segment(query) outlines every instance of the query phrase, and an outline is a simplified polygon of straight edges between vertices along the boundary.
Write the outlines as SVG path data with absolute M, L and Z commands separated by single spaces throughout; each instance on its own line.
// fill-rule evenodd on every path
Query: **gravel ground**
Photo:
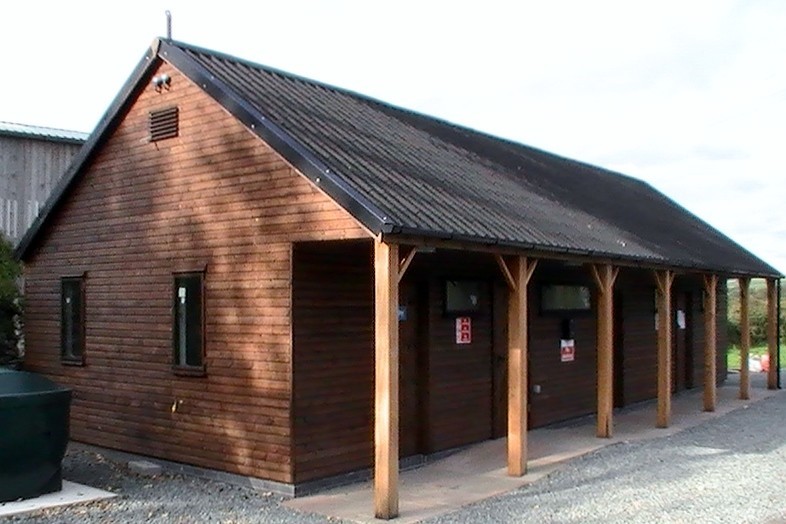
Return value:
M 780 394 L 670 437 L 641 442 L 616 444 L 578 459 L 541 481 L 502 496 L 480 502 L 430 521 L 430 524 L 488 522 L 544 523 L 786 523 L 786 396 Z
M 429 524 L 490 522 L 545 523 L 646 523 L 650 522 L 731 523 L 768 523 L 786 522 L 786 394 L 779 395 L 669 437 L 642 442 L 617 444 L 573 461 L 541 481 L 505 495 L 480 502 L 431 520 Z M 51 509 L 4 519 L 0 522 L 71 523 L 170 523 L 337 522 L 334 520 L 299 512 L 281 505 L 280 497 L 222 483 L 185 476 L 164 474 L 153 478 L 133 474 L 123 465 L 90 451 L 75 449 L 64 460 L 64 475 L 67 479 L 111 491 L 120 495 L 113 499 Z
M 0 518 L 0 522 L 41 523 L 168 523 L 216 523 L 229 524 L 293 522 L 304 523 L 337 522 L 320 517 L 303 513 L 280 505 L 281 498 L 275 495 L 259 493 L 250 489 L 189 476 L 164 473 L 154 477 L 141 476 L 129 471 L 125 464 L 116 462 L 94 452 L 70 448 L 64 460 L 64 479 L 106 490 L 120 495 L 111 499 L 48 509 L 16 516 Z

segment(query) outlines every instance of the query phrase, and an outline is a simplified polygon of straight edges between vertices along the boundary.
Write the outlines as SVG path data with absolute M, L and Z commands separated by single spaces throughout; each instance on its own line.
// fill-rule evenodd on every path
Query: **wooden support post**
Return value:
M 709 412 L 715 411 L 717 394 L 716 389 L 717 373 L 716 369 L 717 357 L 717 289 L 718 279 L 717 275 L 704 275 L 704 331 L 705 335 L 704 346 L 704 376 L 703 409 Z
M 750 341 L 749 294 L 750 278 L 744 277 L 739 279 L 740 297 L 740 357 L 741 361 L 739 398 L 743 400 L 750 400 L 750 382 L 749 363 Z
M 512 476 L 523 476 L 527 469 L 527 425 L 528 385 L 527 381 L 528 347 L 528 333 L 527 293 L 528 285 L 538 261 L 528 261 L 527 257 L 518 256 L 508 265 L 501 256 L 497 260 L 509 286 L 508 323 L 508 429 L 507 441 L 508 461 L 508 474 Z
M 597 436 L 603 438 L 610 438 L 613 433 L 613 288 L 619 269 L 607 264 L 591 266 L 591 270 L 598 289 L 597 328 Z
M 767 323 L 767 338 L 769 362 L 769 367 L 767 379 L 767 388 L 773 390 L 778 388 L 778 348 L 777 350 L 778 336 L 777 289 L 777 279 L 767 279 L 767 308 L 768 312 Z
M 672 322 L 671 299 L 671 289 L 674 278 L 674 271 L 664 270 L 666 271 L 655 271 L 655 277 L 657 284 L 658 349 L 657 360 L 658 364 L 657 385 L 657 394 L 658 398 L 657 409 L 657 428 L 666 428 L 670 425 L 671 405 L 671 390 L 672 386 L 671 369 L 672 338 L 671 334 Z
M 398 336 L 398 298 L 399 258 L 397 245 L 384 243 L 380 238 L 375 243 L 375 419 L 375 447 L 374 486 L 375 516 L 381 519 L 390 519 L 398 516 L 399 432 L 399 359 Z

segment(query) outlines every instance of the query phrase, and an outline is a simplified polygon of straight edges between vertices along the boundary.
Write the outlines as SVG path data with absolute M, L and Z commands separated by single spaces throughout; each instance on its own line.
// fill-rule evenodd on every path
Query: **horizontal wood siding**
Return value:
M 400 322 L 400 454 L 429 453 L 505 435 L 507 288 L 491 255 L 440 250 L 433 254 L 417 254 L 400 285 L 400 305 L 406 308 L 406 319 Z M 370 467 L 373 463 L 373 273 L 370 244 L 339 242 L 295 245 L 294 334 L 296 477 L 299 482 Z M 530 392 L 530 424 L 537 427 L 596 412 L 596 291 L 586 269 L 542 260 L 529 287 L 530 387 L 540 385 L 540 393 Z M 656 398 L 657 357 L 654 312 L 654 283 L 651 271 L 624 269 L 615 288 L 624 303 L 624 396 L 626 404 Z M 588 285 L 593 293 L 593 311 L 572 315 L 577 360 L 561 363 L 559 348 L 562 316 L 540 312 L 540 286 L 555 283 Z M 473 318 L 473 345 L 455 344 L 455 317 L 444 315 L 444 279 L 476 279 L 487 283 L 481 301 L 481 312 Z M 674 292 L 693 292 L 694 387 L 700 386 L 703 334 L 695 278 L 678 280 Z
M 71 434 L 76 440 L 191 464 L 284 482 L 293 482 L 291 415 L 292 375 L 291 334 L 291 242 L 298 241 L 368 237 L 355 221 L 177 71 L 165 64 L 157 72 L 171 75 L 171 88 L 157 94 L 151 86 L 145 88 L 54 216 L 26 263 L 26 366 L 74 389 Z M 172 298 L 173 272 L 205 269 L 206 339 L 206 377 L 183 377 L 172 374 Z M 63 366 L 59 359 L 59 278 L 86 272 L 86 367 Z M 180 137 L 149 143 L 148 111 L 178 105 L 180 117 Z
M 655 328 L 655 281 L 652 271 L 636 270 L 622 270 L 616 286 L 622 294 L 624 306 L 624 361 L 624 398 L 626 405 L 657 397 L 657 332 Z
M 374 360 L 372 243 L 340 243 L 296 244 L 294 250 L 293 328 L 295 381 L 294 388 L 295 480 L 300 482 L 369 467 L 373 460 L 373 404 Z
M 431 301 L 429 343 L 429 380 L 430 402 L 428 414 L 429 434 L 428 451 L 437 451 L 489 439 L 492 435 L 492 383 L 492 329 L 491 284 L 485 281 L 479 298 L 480 312 L 471 317 L 472 342 L 468 344 L 456 344 L 455 315 L 445 315 L 444 310 L 444 279 L 431 280 L 430 293 L 436 299 Z
M 597 332 L 596 309 L 597 299 L 595 286 L 587 269 L 561 266 L 543 261 L 533 275 L 529 290 L 530 310 L 529 346 L 530 426 L 536 427 L 595 412 L 597 407 L 596 400 L 597 365 L 596 336 Z M 592 311 L 568 315 L 541 312 L 541 287 L 547 284 L 572 284 L 588 286 L 592 291 Z M 572 318 L 575 344 L 575 360 L 571 362 L 561 362 L 560 354 L 561 324 L 563 318 Z M 539 394 L 532 391 L 536 386 L 540 386 Z

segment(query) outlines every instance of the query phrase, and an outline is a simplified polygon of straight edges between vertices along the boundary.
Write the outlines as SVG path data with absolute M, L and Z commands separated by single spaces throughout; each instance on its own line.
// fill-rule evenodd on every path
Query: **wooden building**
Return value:
M 704 389 L 704 409 L 715 409 L 715 385 L 725 377 L 725 278 L 778 278 L 780 273 L 642 181 L 395 107 L 362 96 L 231 57 L 171 41 L 157 40 L 141 61 L 18 248 L 27 277 L 26 366 L 73 388 L 72 431 L 74 440 L 263 479 L 292 494 L 338 476 L 374 467 L 376 515 L 388 518 L 398 514 L 398 461 L 493 438 L 507 437 L 509 474 L 525 472 L 527 429 L 597 412 L 599 438 L 613 434 L 613 407 L 658 398 L 653 424 L 668 426 L 671 394 L 691 387 Z
M 87 138 L 87 134 L 72 131 L 4 122 L 0 122 L 0 231 L 9 239 L 14 242 L 21 238 L 32 223 L 60 177 L 65 172 L 73 157 Z

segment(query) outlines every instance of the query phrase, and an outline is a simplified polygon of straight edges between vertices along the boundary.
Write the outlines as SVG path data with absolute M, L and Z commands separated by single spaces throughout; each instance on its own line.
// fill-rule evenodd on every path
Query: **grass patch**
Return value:
M 727 369 L 732 370 L 740 370 L 741 364 L 740 351 L 738 347 L 733 345 L 728 349 L 726 357 L 727 359 Z M 750 347 L 750 356 L 760 356 L 767 353 L 767 346 L 765 345 Z M 786 367 L 786 352 L 782 346 L 780 357 L 780 364 L 782 369 Z

